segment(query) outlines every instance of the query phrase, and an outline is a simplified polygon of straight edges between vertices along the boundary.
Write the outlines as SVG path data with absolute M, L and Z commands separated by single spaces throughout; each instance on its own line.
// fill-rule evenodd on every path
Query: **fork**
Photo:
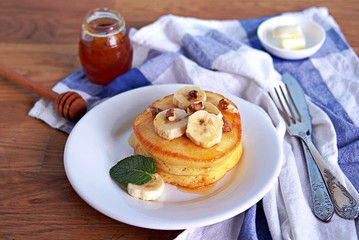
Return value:
M 283 117 L 286 123 L 287 132 L 292 136 L 297 137 L 303 141 L 308 148 L 321 174 L 325 181 L 324 182 L 327 188 L 333 203 L 336 213 L 341 217 L 347 219 L 355 219 L 358 215 L 358 205 L 355 199 L 326 166 L 325 161 L 315 146 L 310 137 L 308 123 L 304 122 L 299 110 L 298 109 L 289 90 L 286 88 L 289 98 L 289 100 L 283 90 L 282 86 L 279 86 L 279 90 L 274 88 L 277 98 L 280 103 Z M 270 95 L 274 102 L 274 97 L 270 94 Z

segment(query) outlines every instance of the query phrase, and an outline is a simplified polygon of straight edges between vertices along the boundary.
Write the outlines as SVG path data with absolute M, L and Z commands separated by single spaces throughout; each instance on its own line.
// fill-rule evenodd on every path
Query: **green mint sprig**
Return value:
M 152 158 L 139 155 L 132 155 L 121 160 L 115 165 L 111 168 L 109 172 L 112 179 L 118 183 L 122 185 L 126 185 L 130 183 L 141 185 L 146 183 L 153 179 L 156 171 L 156 166 L 154 161 Z

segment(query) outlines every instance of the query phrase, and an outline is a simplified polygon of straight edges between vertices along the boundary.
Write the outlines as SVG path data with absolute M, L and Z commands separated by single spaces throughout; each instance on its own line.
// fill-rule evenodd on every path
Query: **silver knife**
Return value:
M 356 201 L 342 184 L 337 179 L 326 166 L 324 162 L 315 162 L 306 145 L 303 142 L 303 148 L 307 162 L 307 166 L 312 188 L 312 194 L 314 205 L 314 212 L 317 217 L 325 221 L 329 221 L 334 212 L 333 205 L 336 212 L 340 217 L 347 219 L 355 219 L 358 215 L 358 206 Z M 311 138 L 312 124 L 307 103 L 305 99 L 304 92 L 299 84 L 289 73 L 285 73 L 282 77 L 283 82 L 286 84 L 293 97 L 298 107 L 298 110 L 309 127 L 308 137 Z M 326 209 L 318 216 L 316 211 Z M 323 177 L 325 181 L 323 185 Z M 327 196 L 329 192 L 330 198 Z

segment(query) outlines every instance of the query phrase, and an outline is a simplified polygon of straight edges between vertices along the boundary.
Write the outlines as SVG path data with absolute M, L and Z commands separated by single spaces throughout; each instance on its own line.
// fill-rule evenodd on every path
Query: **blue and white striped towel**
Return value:
M 347 239 L 358 239 L 359 222 L 342 219 L 335 215 L 329 224 L 318 221 L 311 212 L 312 206 L 307 173 L 300 146 L 295 139 L 286 135 L 284 123 L 267 94 L 273 83 L 280 81 L 280 74 L 288 72 L 297 78 L 304 89 L 309 101 L 309 107 L 313 120 L 313 140 L 332 170 L 350 190 L 359 189 L 359 60 L 352 48 L 347 43 L 338 26 L 325 8 L 312 8 L 299 12 L 286 14 L 299 15 L 314 20 L 326 29 L 327 38 L 322 48 L 308 60 L 288 61 L 272 57 L 264 51 L 256 35 L 258 25 L 268 18 L 241 20 L 212 21 L 168 15 L 162 17 L 155 22 L 139 30 L 131 29 L 131 39 L 134 46 L 134 68 L 105 87 L 91 84 L 84 75 L 81 69 L 66 78 L 54 87 L 54 91 L 61 92 L 71 89 L 77 91 L 87 100 L 90 109 L 105 99 L 127 90 L 151 84 L 172 83 L 191 83 L 207 88 L 215 88 L 222 92 L 228 92 L 254 103 L 263 108 L 270 116 L 283 142 L 284 163 L 278 180 L 269 193 L 258 203 L 245 212 L 223 222 L 203 227 L 188 229 L 181 234 L 178 239 Z M 44 121 L 53 127 L 69 133 L 75 124 L 58 117 L 54 106 L 41 98 L 28 114 Z M 358 202 L 359 197 L 356 193 L 355 197 Z

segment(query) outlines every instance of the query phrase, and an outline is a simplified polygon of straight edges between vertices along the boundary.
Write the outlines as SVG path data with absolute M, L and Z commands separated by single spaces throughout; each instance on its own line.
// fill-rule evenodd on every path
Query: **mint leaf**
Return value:
M 141 185 L 146 183 L 153 179 L 154 174 L 156 171 L 156 166 L 154 161 L 152 158 L 139 155 L 134 155 L 125 158 L 119 161 L 116 165 L 111 168 L 109 172 L 112 179 L 120 184 L 126 185 L 130 183 Z

